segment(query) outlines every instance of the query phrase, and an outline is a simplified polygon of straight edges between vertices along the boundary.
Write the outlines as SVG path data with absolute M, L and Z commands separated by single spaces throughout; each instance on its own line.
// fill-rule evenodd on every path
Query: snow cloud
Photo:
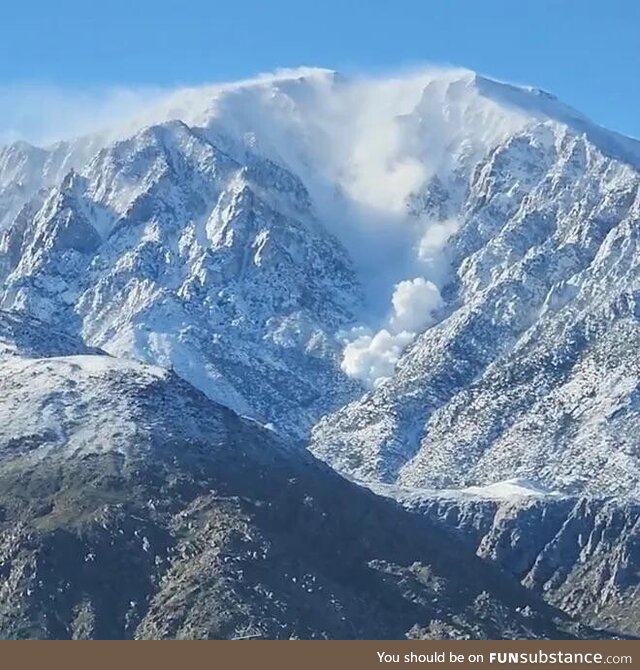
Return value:
M 374 334 L 364 329 L 357 329 L 352 334 L 352 339 L 346 343 L 341 367 L 348 376 L 359 380 L 368 388 L 376 388 L 393 374 L 397 363 L 405 348 L 414 340 L 418 333 L 422 332 L 433 323 L 435 312 L 443 305 L 439 289 L 431 282 L 421 277 L 402 281 L 396 285 L 392 298 L 392 311 L 384 327 Z
M 449 238 L 457 232 L 460 226 L 460 220 L 453 218 L 438 222 L 432 222 L 426 229 L 419 243 L 418 254 L 419 259 L 424 263 L 429 264 L 439 263 L 444 248 Z
M 432 320 L 432 313 L 441 306 L 442 300 L 438 288 L 431 282 L 419 277 L 412 280 L 405 280 L 397 284 L 392 299 L 393 313 L 390 319 L 390 326 L 394 332 L 418 332 L 424 329 Z
M 61 88 L 49 85 L 28 84 L 0 85 L 0 145 L 22 139 L 41 146 L 61 140 L 74 138 L 107 128 L 112 128 L 137 116 L 147 108 L 167 97 L 167 91 L 153 87 L 111 87 L 80 89 Z
M 415 335 L 407 332 L 392 334 L 387 329 L 383 329 L 374 334 L 362 334 L 346 345 L 343 354 L 342 369 L 350 377 L 361 380 L 367 388 L 374 388 L 392 375 L 404 348 L 413 340 Z
M 417 101 L 415 88 L 412 95 L 386 82 L 377 80 L 367 80 L 338 90 L 337 100 L 339 111 L 334 122 L 336 128 L 342 125 L 348 135 L 342 144 L 343 150 L 337 153 L 336 171 L 342 175 L 342 186 L 351 200 L 368 208 L 385 212 L 389 215 L 403 214 L 408 196 L 418 190 L 429 176 L 429 165 L 415 153 L 415 146 L 411 146 L 403 116 L 412 111 Z M 335 136 L 335 130 L 329 127 L 328 133 Z

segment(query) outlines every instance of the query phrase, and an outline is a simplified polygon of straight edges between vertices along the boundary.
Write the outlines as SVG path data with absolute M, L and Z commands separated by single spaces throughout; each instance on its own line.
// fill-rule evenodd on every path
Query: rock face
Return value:
M 495 497 L 480 494 L 468 495 L 442 493 L 425 495 L 396 491 L 395 495 L 405 502 L 408 509 L 418 511 L 445 528 L 452 529 L 483 558 L 492 561 L 517 578 L 524 585 L 564 611 L 592 624 L 636 635 L 640 634 L 640 506 L 637 502 L 603 498 L 527 495 Z
M 442 635 L 456 637 L 550 637 L 597 634 L 574 623 L 420 515 L 416 515 L 345 480 L 319 461 L 275 434 L 213 402 L 170 371 L 83 350 L 73 355 L 62 335 L 60 350 L 36 356 L 32 346 L 24 354 L 14 336 L 3 327 L 2 338 L 15 346 L 0 358 L 0 629 L 4 638 L 291 638 L 394 638 Z M 24 325 L 36 341 L 36 321 Z M 40 339 L 55 341 L 41 324 Z M 2 314 L 2 324 L 10 320 L 18 333 L 16 318 Z

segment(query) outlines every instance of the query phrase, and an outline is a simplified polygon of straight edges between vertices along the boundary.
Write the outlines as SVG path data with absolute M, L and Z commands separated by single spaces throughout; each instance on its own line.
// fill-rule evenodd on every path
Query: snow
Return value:
M 108 450 L 121 451 L 132 437 L 139 434 L 145 423 L 134 416 L 135 406 L 130 403 L 124 390 L 134 387 L 141 389 L 168 379 L 168 372 L 162 368 L 144 365 L 138 361 L 119 359 L 104 355 L 83 355 L 43 358 L 31 358 L 18 355 L 0 357 L 0 451 L 14 452 L 24 450 L 33 453 L 34 458 L 43 458 L 53 449 L 71 454 Z
M 443 305 L 439 289 L 431 282 L 421 277 L 411 280 L 400 281 L 396 286 L 392 298 L 393 314 L 390 320 L 390 326 L 396 331 L 421 332 L 433 322 L 433 313 Z
M 356 338 L 348 340 L 343 352 L 342 368 L 347 375 L 360 380 L 369 388 L 376 388 L 393 375 L 395 367 L 407 345 L 413 341 L 417 334 L 429 326 L 434 320 L 434 314 L 443 304 L 439 289 L 431 282 L 421 277 L 410 280 L 401 281 L 396 285 L 391 301 L 393 309 L 384 328 L 373 334 L 358 328 L 351 332 Z
M 136 375 L 141 375 L 148 379 L 152 378 L 166 379 L 168 374 L 166 369 L 158 366 L 148 365 L 132 359 L 118 358 L 106 355 L 89 355 L 85 354 L 44 358 L 32 358 L 15 355 L 6 356 L 6 352 L 0 359 L 0 365 L 5 373 L 16 375 L 42 369 L 47 371 L 48 378 L 47 383 L 55 378 L 69 380 L 85 380 L 92 377 L 100 378 L 111 372 L 115 372 Z
M 376 493 L 394 498 L 407 504 L 433 499 L 460 500 L 478 500 L 515 501 L 527 499 L 556 499 L 563 498 L 564 494 L 559 491 L 549 489 L 531 480 L 520 478 L 514 478 L 482 486 L 473 486 L 457 489 L 440 489 L 418 488 L 367 482 L 364 484 Z
M 393 334 L 384 328 L 372 335 L 367 333 L 359 334 L 345 345 L 341 366 L 342 370 L 350 377 L 360 380 L 369 388 L 375 388 L 391 377 L 404 349 L 415 337 L 415 333 L 402 332 Z
M 517 478 L 494 483 L 486 486 L 474 486 L 465 488 L 458 491 L 443 490 L 438 493 L 443 496 L 449 495 L 467 497 L 475 497 L 485 499 L 502 500 L 522 498 L 539 498 L 562 497 L 560 492 L 547 489 L 529 480 Z

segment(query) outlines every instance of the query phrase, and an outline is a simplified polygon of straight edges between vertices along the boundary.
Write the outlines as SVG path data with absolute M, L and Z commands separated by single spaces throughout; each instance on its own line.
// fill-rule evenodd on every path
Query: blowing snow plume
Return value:
M 346 374 L 361 381 L 367 388 L 375 388 L 392 375 L 403 351 L 413 340 L 417 334 L 433 323 L 434 312 L 443 305 L 439 289 L 430 281 L 420 277 L 412 280 L 401 281 L 396 285 L 392 298 L 393 310 L 384 327 L 374 334 L 358 329 L 353 333 L 357 337 L 346 344 L 343 355 L 342 368 Z
M 448 274 L 445 246 L 460 224 L 453 215 L 440 220 L 412 214 L 410 204 L 435 177 L 446 183 L 458 161 L 481 155 L 524 122 L 517 113 L 505 124 L 504 112 L 479 93 L 475 74 L 461 70 L 430 69 L 388 77 L 344 77 L 332 71 L 307 68 L 262 76 L 250 81 L 180 92 L 161 107 L 161 113 L 244 141 L 250 149 L 283 164 L 302 179 L 323 225 L 339 239 L 357 266 L 369 305 L 358 327 L 346 338 L 341 370 L 372 388 L 393 374 L 398 359 L 416 335 L 432 325 L 442 302 L 440 289 Z

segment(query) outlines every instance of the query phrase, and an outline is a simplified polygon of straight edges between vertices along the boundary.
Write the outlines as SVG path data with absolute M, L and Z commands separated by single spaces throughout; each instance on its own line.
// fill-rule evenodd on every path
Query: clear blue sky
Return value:
M 86 86 L 146 84 L 166 86 L 234 79 L 282 66 L 315 65 L 347 71 L 377 72 L 431 61 L 465 66 L 499 78 L 546 88 L 604 125 L 640 137 L 640 0 L 227 0 L 221 2 L 214 0 L 5 0 L 0 3 L 0 85 L 34 83 L 74 88 Z

